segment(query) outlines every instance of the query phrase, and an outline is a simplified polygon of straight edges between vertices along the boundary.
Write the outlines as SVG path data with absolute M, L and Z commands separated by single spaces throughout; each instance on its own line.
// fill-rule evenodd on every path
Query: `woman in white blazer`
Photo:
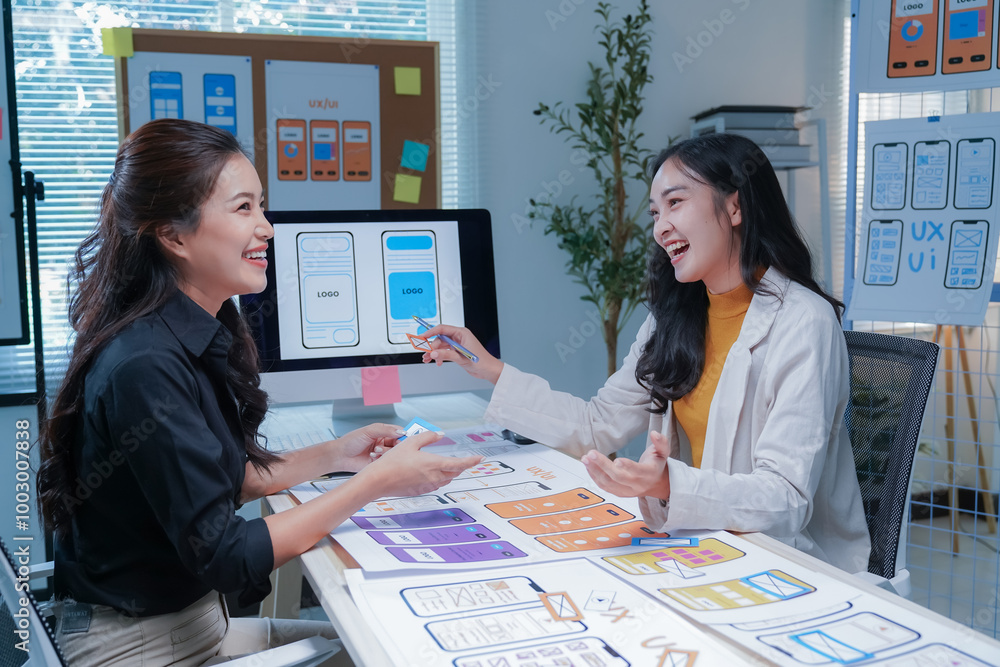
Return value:
M 621 367 L 589 402 L 551 389 L 545 379 L 522 372 L 490 355 L 467 329 L 440 325 L 427 334 L 445 333 L 481 357 L 475 365 L 437 340 L 424 362 L 452 361 L 496 385 L 485 418 L 581 458 L 597 485 L 618 496 L 639 497 L 644 520 L 654 530 L 713 529 L 762 532 L 850 572 L 867 570 L 870 542 L 851 450 L 843 419 L 849 392 L 848 358 L 839 318 L 842 305 L 813 281 L 810 254 L 794 223 L 770 163 L 755 143 L 737 135 L 715 134 L 687 140 L 663 150 L 654 162 L 649 208 L 654 221 L 648 297 L 650 312 Z M 706 359 L 709 299 L 747 288 L 749 302 L 732 346 Z M 697 389 L 703 376 L 718 380 L 707 414 L 699 466 L 694 465 L 690 442 L 675 413 L 675 403 Z M 645 429 L 651 434 L 640 461 L 607 457 Z

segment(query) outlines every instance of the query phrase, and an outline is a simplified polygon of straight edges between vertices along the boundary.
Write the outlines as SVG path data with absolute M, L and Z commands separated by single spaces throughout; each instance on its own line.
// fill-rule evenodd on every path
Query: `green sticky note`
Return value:
M 421 95 L 421 70 L 417 67 L 394 67 L 395 91 L 397 95 L 413 95 L 417 96 Z
M 430 148 L 428 145 L 408 140 L 404 140 L 404 146 L 401 161 L 401 166 L 405 168 L 417 171 L 425 171 Z
M 415 204 L 419 204 L 422 177 L 404 174 L 397 174 L 395 180 L 393 200 L 401 202 Z
M 122 27 L 118 28 L 101 28 L 102 44 L 102 54 L 116 57 L 132 57 L 134 53 L 132 33 L 132 28 L 128 27 Z

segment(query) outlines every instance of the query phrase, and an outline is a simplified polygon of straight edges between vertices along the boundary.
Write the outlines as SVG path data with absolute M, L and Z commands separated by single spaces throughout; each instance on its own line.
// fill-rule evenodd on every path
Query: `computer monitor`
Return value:
M 492 385 L 474 378 L 455 364 L 421 364 L 421 353 L 414 348 L 405 334 L 419 332 L 414 314 L 431 324 L 444 323 L 468 327 L 494 356 L 500 356 L 490 215 L 487 210 L 268 211 L 266 215 L 275 230 L 267 251 L 267 287 L 261 294 L 241 296 L 241 303 L 253 330 L 262 362 L 262 386 L 276 404 L 332 400 L 351 409 L 362 406 L 362 378 L 377 375 L 379 367 L 398 366 L 402 395 L 487 389 Z

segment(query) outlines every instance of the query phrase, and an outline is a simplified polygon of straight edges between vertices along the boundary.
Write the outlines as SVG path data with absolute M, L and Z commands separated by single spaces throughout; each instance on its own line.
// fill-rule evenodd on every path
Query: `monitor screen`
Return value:
M 414 315 L 432 325 L 442 323 L 468 327 L 492 354 L 500 356 L 490 215 L 485 209 L 470 210 L 302 211 L 270 211 L 265 214 L 275 230 L 267 251 L 267 288 L 259 294 L 240 297 L 262 357 L 263 386 L 277 403 L 361 397 L 361 368 L 399 365 L 403 394 L 485 388 L 459 368 L 424 366 L 406 334 L 420 333 Z

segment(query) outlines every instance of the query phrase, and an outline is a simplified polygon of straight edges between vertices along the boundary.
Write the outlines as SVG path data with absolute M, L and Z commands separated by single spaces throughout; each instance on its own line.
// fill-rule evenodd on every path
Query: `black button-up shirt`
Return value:
M 86 375 L 84 404 L 75 445 L 77 478 L 69 501 L 76 506 L 70 531 L 56 545 L 54 584 L 57 596 L 113 607 L 138 617 L 178 611 L 212 591 L 238 593 L 241 606 L 261 600 L 269 591 L 274 556 L 269 532 L 263 519 L 245 520 L 237 515 L 247 458 L 235 400 L 226 382 L 227 354 L 233 338 L 227 328 L 179 290 L 159 310 L 134 322 L 101 351 Z

